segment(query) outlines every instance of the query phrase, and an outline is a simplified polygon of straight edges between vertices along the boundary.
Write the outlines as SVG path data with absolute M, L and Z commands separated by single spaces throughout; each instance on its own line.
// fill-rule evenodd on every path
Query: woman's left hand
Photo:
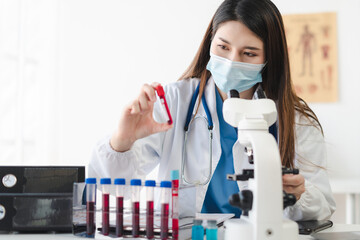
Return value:
M 291 174 L 286 174 L 282 176 L 283 186 L 283 190 L 287 193 L 294 194 L 297 200 L 299 200 L 301 196 L 301 194 L 305 192 L 305 180 L 303 176 L 299 174 L 295 175 Z

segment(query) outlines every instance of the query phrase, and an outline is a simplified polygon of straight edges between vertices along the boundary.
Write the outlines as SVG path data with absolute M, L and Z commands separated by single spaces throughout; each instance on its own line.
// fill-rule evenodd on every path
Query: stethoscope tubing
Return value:
M 199 94 L 200 82 L 199 83 L 192 97 L 188 110 L 185 124 L 184 129 L 185 132 L 187 132 L 191 121 L 193 110 L 195 106 L 196 100 Z M 205 91 L 202 95 L 202 102 L 208 121 L 208 126 L 209 130 L 212 129 L 213 129 L 213 124 L 212 117 L 209 110 L 205 97 Z
M 185 133 L 184 134 L 184 139 L 183 152 L 181 168 L 181 177 L 183 182 L 187 184 L 196 185 L 204 185 L 208 184 L 211 178 L 212 168 L 212 151 L 213 129 L 213 123 L 210 111 L 209 110 L 205 97 L 205 93 L 203 93 L 202 98 L 202 102 L 207 118 L 209 134 L 209 168 L 209 172 L 207 177 L 205 181 L 203 182 L 197 181 L 199 182 L 192 182 L 187 180 L 185 176 L 185 156 L 187 140 L 190 123 L 196 118 L 192 119 L 192 115 L 195 105 L 196 100 L 199 94 L 200 82 L 199 83 L 193 95 L 189 106 L 186 120 L 184 128 Z

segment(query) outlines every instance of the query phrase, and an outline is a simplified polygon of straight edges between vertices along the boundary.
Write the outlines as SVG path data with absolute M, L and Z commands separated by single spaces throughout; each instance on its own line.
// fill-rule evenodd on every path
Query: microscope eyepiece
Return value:
M 267 97 L 264 91 L 261 86 L 262 85 L 258 85 L 258 86 L 255 91 L 254 96 L 255 99 L 263 99 L 267 98 Z
M 231 98 L 240 98 L 240 95 L 238 91 L 234 89 L 231 89 L 228 93 L 228 97 Z

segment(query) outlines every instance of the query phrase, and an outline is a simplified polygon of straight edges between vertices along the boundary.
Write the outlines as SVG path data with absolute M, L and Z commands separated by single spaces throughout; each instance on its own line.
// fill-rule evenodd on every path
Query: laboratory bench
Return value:
M 351 240 L 360 239 L 360 225 L 346 224 L 334 224 L 333 227 L 324 230 L 311 236 L 309 235 L 299 235 L 298 240 Z M 76 240 L 85 239 L 90 239 L 88 238 L 83 238 L 75 236 L 69 233 L 64 234 L 60 233 L 54 233 L 34 234 L 12 233 L 0 233 L 0 240 L 24 240 L 22 239 L 31 240 L 67 240 L 72 239 Z M 105 240 L 114 239 L 122 239 L 120 238 L 112 238 L 104 236 L 97 232 L 95 239 L 101 239 Z M 223 228 L 219 228 L 219 240 L 223 239 Z M 133 239 L 131 238 L 125 238 L 128 239 Z M 137 238 L 140 239 L 145 239 L 143 238 Z

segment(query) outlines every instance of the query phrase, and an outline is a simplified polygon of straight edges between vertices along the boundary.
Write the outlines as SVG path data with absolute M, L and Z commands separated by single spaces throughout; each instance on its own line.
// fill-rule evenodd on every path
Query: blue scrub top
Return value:
M 240 217 L 241 213 L 241 210 L 230 205 L 228 200 L 231 195 L 240 192 L 236 181 L 229 181 L 225 178 L 227 174 L 234 174 L 233 159 L 232 148 L 237 140 L 237 129 L 233 127 L 224 121 L 222 110 L 223 106 L 223 101 L 218 91 L 216 90 L 216 105 L 217 113 L 219 121 L 220 129 L 220 141 L 222 152 L 220 159 L 213 175 L 209 184 L 206 194 L 201 212 L 204 213 L 234 213 L 236 217 Z
M 204 213 L 234 213 L 236 217 L 240 217 L 242 211 L 238 208 L 233 207 L 230 205 L 228 200 L 231 195 L 240 192 L 236 181 L 230 181 L 226 179 L 226 174 L 234 174 L 233 159 L 232 149 L 237 139 L 237 129 L 225 122 L 222 111 L 223 105 L 222 99 L 216 88 L 216 106 L 220 128 L 220 141 L 222 152 L 220 159 L 208 187 L 201 212 Z M 269 131 L 277 141 L 277 127 L 275 122 L 269 129 Z

